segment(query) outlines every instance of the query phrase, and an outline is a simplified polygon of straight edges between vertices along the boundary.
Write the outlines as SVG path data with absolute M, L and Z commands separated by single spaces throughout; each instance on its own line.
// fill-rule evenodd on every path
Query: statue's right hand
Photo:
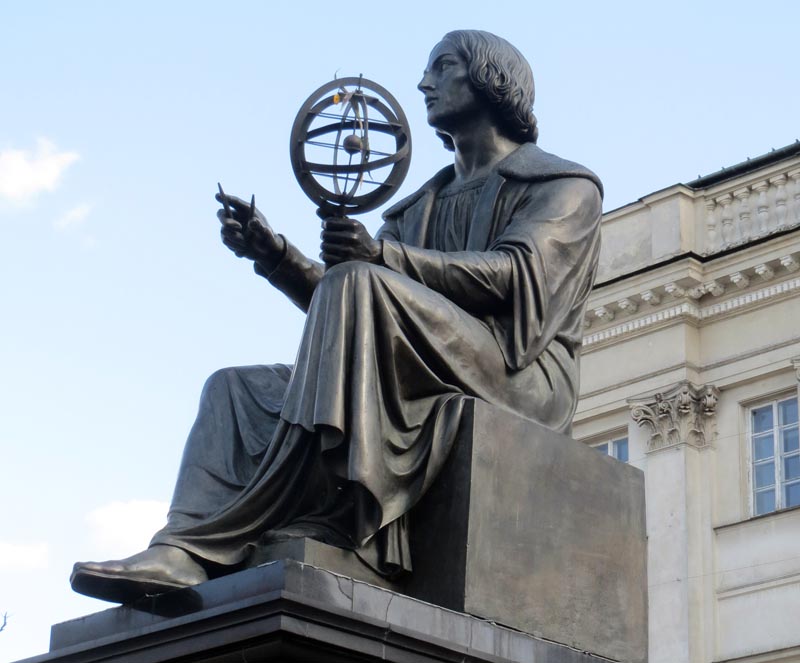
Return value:
M 225 194 L 217 194 L 216 199 L 224 205 L 216 214 L 222 225 L 221 237 L 224 244 L 239 257 L 245 257 L 258 263 L 262 270 L 269 272 L 276 267 L 282 256 L 286 246 L 285 239 L 274 232 L 263 214 L 256 208 L 251 208 L 250 204 L 237 197 Z

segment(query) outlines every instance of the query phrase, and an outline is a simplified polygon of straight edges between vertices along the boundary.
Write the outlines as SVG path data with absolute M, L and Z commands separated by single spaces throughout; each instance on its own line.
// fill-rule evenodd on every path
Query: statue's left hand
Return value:
M 323 222 L 322 240 L 320 257 L 329 266 L 350 261 L 361 261 L 380 264 L 382 252 L 381 242 L 372 238 L 368 231 L 359 221 L 346 217 L 328 217 Z

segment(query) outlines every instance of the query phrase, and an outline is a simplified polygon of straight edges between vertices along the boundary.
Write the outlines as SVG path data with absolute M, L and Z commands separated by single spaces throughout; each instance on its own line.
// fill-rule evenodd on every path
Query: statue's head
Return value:
M 447 33 L 433 51 L 429 68 L 433 65 L 439 52 L 452 51 L 464 61 L 471 91 L 465 91 L 464 96 L 474 95 L 480 103 L 488 104 L 494 118 L 502 132 L 511 139 L 519 143 L 530 142 L 535 143 L 538 137 L 537 121 L 532 109 L 534 98 L 534 81 L 530 66 L 520 52 L 506 40 L 491 33 L 477 30 L 458 30 Z M 454 149 L 452 140 L 446 132 L 436 131 L 448 149 Z M 424 76 L 419 88 L 427 95 Z M 429 122 L 438 129 L 432 118 L 429 105 Z

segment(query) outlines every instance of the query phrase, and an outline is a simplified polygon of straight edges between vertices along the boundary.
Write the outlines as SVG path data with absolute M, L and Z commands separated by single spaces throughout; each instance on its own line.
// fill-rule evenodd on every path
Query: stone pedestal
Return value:
M 411 519 L 413 576 L 396 590 L 449 608 L 474 615 L 617 660 L 644 661 L 647 656 L 647 594 L 644 478 L 642 472 L 571 439 L 476 400 L 468 430 L 462 435 L 439 479 L 414 512 Z
M 28 659 L 24 663 L 195 663 L 288 662 L 363 663 L 390 661 L 400 663 L 604 663 L 605 659 L 445 609 L 295 561 L 278 561 L 189 588 L 142 601 L 131 606 L 114 608 L 52 627 L 51 653 Z

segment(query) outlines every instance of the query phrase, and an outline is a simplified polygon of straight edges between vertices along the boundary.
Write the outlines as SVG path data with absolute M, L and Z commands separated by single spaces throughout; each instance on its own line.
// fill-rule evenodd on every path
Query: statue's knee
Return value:
M 313 315 L 312 311 L 321 307 L 325 308 L 328 302 L 333 302 L 351 297 L 353 292 L 359 289 L 359 284 L 369 284 L 374 277 L 375 270 L 384 269 L 369 263 L 355 261 L 351 261 L 333 266 L 327 270 L 315 290 L 309 314 Z
M 335 265 L 327 270 L 322 280 L 323 284 L 326 280 L 329 284 L 340 283 L 345 280 L 351 279 L 360 280 L 358 279 L 370 278 L 375 271 L 381 268 L 373 264 L 361 261 L 350 261 Z
M 204 392 L 211 390 L 216 390 L 223 388 L 227 389 L 232 379 L 236 374 L 239 369 L 236 367 L 226 367 L 215 371 L 208 377 L 203 388 Z

